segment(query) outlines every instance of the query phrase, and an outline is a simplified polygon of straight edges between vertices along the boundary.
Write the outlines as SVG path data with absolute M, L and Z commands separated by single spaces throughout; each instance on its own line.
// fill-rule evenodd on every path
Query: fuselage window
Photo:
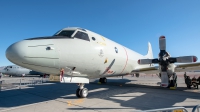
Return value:
M 92 40 L 95 41 L 96 40 L 95 37 L 92 37 Z
M 62 36 L 71 37 L 72 35 L 75 31 L 73 30 L 62 30 L 62 31 L 54 35 L 55 36 Z
M 75 38 L 82 39 L 88 41 L 90 41 L 89 38 L 88 34 L 83 32 L 78 31 L 74 36 Z

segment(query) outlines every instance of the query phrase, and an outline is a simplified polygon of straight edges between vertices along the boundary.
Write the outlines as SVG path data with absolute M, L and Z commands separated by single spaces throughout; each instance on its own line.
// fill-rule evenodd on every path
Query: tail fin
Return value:
M 153 54 L 152 47 L 149 41 L 148 44 L 148 50 L 147 55 L 144 56 L 149 59 L 153 59 Z

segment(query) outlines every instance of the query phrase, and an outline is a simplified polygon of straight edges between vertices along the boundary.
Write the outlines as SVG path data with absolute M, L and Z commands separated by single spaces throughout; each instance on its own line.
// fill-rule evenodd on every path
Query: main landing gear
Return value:
M 169 87 L 168 85 L 169 89 L 171 87 L 175 87 L 176 89 L 177 85 L 177 76 L 175 72 L 172 76 L 172 78 L 173 79 L 169 80 Z
M 84 84 L 82 83 L 78 85 L 80 86 L 79 87 L 76 91 L 76 96 L 79 98 L 83 98 L 87 97 L 88 93 L 88 89 L 86 88 L 84 88 Z
M 105 78 L 101 78 L 100 77 L 99 82 L 103 83 L 107 83 L 107 79 L 104 77 Z

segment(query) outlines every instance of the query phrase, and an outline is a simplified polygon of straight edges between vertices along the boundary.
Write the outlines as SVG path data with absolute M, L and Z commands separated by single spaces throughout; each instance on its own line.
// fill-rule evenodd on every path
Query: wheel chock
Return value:
M 101 84 L 101 82 L 98 82 L 98 84 Z
M 177 88 L 175 87 L 170 87 L 170 89 L 175 90 Z

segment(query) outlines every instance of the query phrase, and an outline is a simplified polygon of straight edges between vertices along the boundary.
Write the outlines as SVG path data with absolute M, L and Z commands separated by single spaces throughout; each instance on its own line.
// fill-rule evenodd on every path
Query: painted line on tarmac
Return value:
M 11 108 L 7 109 L 0 110 L 1 112 L 8 111 L 9 111 L 22 108 L 25 107 L 32 106 L 37 104 L 46 103 L 50 101 L 43 101 L 45 102 L 35 103 L 26 105 L 14 107 L 9 107 Z
M 73 106 L 71 105 L 76 106 L 82 108 L 88 108 L 83 106 L 77 105 L 79 104 L 84 101 L 82 101 L 83 100 L 78 99 L 70 103 L 70 101 L 65 102 L 67 101 L 61 101 L 58 99 L 54 99 L 44 96 L 33 93 L 22 91 L 24 90 L 19 90 L 20 92 L 29 94 L 40 97 L 47 99 L 49 100 L 47 101 L 36 103 L 26 105 L 15 107 L 11 107 L 8 109 L 6 109 L 0 110 L 1 112 L 8 111 L 21 108 L 34 105 L 42 103 L 48 103 L 50 101 L 57 101 L 58 102 L 67 104 L 69 106 Z M 84 98 L 82 99 L 84 100 Z

